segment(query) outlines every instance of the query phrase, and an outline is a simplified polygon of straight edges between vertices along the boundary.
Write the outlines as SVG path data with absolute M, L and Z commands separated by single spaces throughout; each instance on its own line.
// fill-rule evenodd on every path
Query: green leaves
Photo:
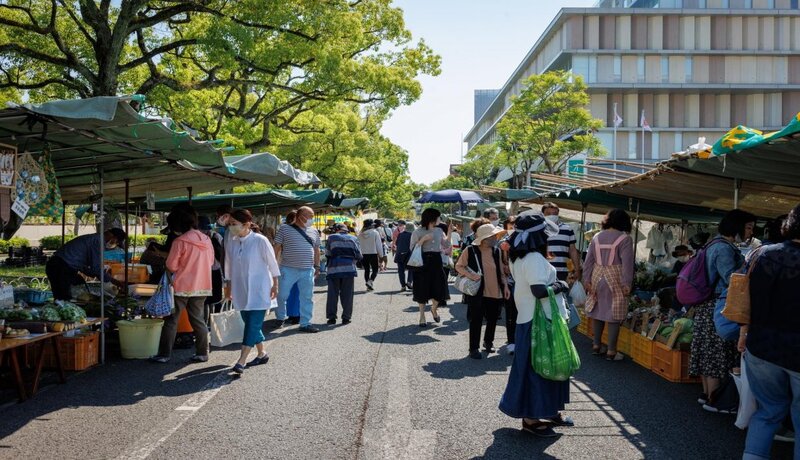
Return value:
M 580 153 L 596 156 L 603 155 L 602 145 L 592 133 L 602 127 L 602 121 L 593 118 L 586 108 L 590 101 L 582 78 L 563 71 L 555 71 L 529 77 L 520 95 L 512 99 L 513 103 L 497 127 L 497 142 L 490 146 L 477 146 L 470 151 L 467 163 L 460 168 L 464 171 L 486 171 L 490 165 L 497 169 L 505 167 L 517 172 L 513 186 L 520 189 L 525 182 L 524 175 L 529 171 L 543 170 L 555 174 L 562 173 L 568 159 Z

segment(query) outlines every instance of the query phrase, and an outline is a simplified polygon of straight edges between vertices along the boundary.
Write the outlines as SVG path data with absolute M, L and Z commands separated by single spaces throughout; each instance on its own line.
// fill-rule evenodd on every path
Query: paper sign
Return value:
M 29 211 L 30 207 L 23 201 L 17 198 L 11 206 L 11 210 L 15 212 L 21 219 L 24 219 Z
M 9 188 L 14 188 L 15 184 L 16 170 L 16 148 L 5 144 L 0 144 L 0 187 Z

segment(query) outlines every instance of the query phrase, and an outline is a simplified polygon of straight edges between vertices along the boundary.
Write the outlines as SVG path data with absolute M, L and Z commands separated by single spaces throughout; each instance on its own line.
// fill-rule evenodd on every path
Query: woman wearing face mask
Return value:
M 510 293 L 504 274 L 507 270 L 503 267 L 501 252 L 495 245 L 497 235 L 504 234 L 504 230 L 491 224 L 487 224 L 478 228 L 475 239 L 472 244 L 460 256 L 455 266 L 458 273 L 475 281 L 481 281 L 481 285 L 475 296 L 465 295 L 467 306 L 467 317 L 470 325 L 469 332 L 469 357 L 475 359 L 482 359 L 479 349 L 480 334 L 484 318 L 486 322 L 486 327 L 483 344 L 487 355 L 494 351 L 493 347 L 496 325 L 503 299 L 509 299 Z
M 695 312 L 693 336 L 689 366 L 689 375 L 700 375 L 703 386 L 703 392 L 697 401 L 709 412 L 732 413 L 737 407 L 722 407 L 717 402 L 717 391 L 721 381 L 739 361 L 736 342 L 739 329 L 735 324 L 733 336 L 725 338 L 719 335 L 714 322 L 715 308 L 721 311 L 726 299 L 727 289 L 731 274 L 743 266 L 745 259 L 736 244 L 751 237 L 756 217 L 748 212 L 733 209 L 725 215 L 718 225 L 718 233 L 705 247 L 706 271 L 710 285 L 714 286 L 714 295 L 707 301 L 694 306 Z
M 172 275 L 172 284 L 174 291 L 175 310 L 173 314 L 165 318 L 160 340 L 159 354 L 150 360 L 162 363 L 169 361 L 177 332 L 177 323 L 182 311 L 186 309 L 195 337 L 196 352 L 193 361 L 204 362 L 208 360 L 208 331 L 205 321 L 205 298 L 212 295 L 212 267 L 214 263 L 214 251 L 210 238 L 196 229 L 197 223 L 197 213 L 184 211 L 172 211 L 167 220 L 170 228 L 177 236 L 171 246 L 166 262 L 166 268 Z
M 246 210 L 234 210 L 231 214 L 228 230 L 232 235 L 231 243 L 226 249 L 226 271 L 229 275 L 233 306 L 239 311 L 245 324 L 240 357 L 233 368 L 233 372 L 240 374 L 248 367 L 264 364 L 269 360 L 264 348 L 264 337 L 262 330 L 265 315 L 271 303 L 278 293 L 278 278 L 280 271 L 272 245 L 267 238 L 259 233 L 251 213 Z M 254 359 L 247 363 L 247 359 L 253 347 L 259 352 Z
M 432 301 L 431 312 L 435 323 L 440 323 L 440 318 L 437 311 L 439 304 L 445 302 L 447 285 L 442 263 L 442 243 L 446 234 L 437 226 L 441 213 L 437 209 L 429 208 L 424 210 L 421 216 L 420 225 L 412 234 L 410 244 L 410 249 L 413 253 L 414 247 L 421 246 L 423 258 L 423 266 L 414 274 L 413 299 L 419 306 L 419 327 L 426 327 L 425 307 L 428 301 Z
M 607 213 L 602 222 L 602 231 L 593 238 L 588 250 L 583 273 L 583 282 L 588 296 L 585 308 L 588 316 L 593 319 L 593 355 L 603 355 L 600 342 L 604 327 L 608 324 L 608 348 L 605 358 L 610 361 L 620 361 L 623 357 L 617 351 L 617 342 L 621 324 L 628 312 L 628 296 L 631 290 L 634 272 L 634 257 L 632 240 L 628 233 L 632 230 L 630 217 L 623 209 L 613 209 Z

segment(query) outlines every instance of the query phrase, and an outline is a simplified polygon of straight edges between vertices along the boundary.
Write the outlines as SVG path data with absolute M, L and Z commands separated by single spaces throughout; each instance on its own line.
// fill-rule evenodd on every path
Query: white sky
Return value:
M 381 132 L 409 152 L 411 177 L 413 181 L 427 184 L 448 176 L 450 163 L 460 163 L 462 146 L 461 139 L 473 125 L 473 89 L 500 88 L 562 7 L 585 7 L 594 5 L 597 0 L 395 0 L 394 4 L 403 9 L 407 27 L 416 38 L 424 38 L 427 44 L 442 57 L 441 74 L 437 77 L 422 77 L 423 95 L 415 104 L 398 109 L 386 123 Z

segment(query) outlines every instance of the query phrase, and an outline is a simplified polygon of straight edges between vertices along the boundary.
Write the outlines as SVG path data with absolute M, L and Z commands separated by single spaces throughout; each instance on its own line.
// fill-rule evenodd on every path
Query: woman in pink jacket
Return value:
M 207 362 L 209 348 L 208 331 L 205 320 L 205 299 L 212 294 L 212 280 L 211 273 L 214 260 L 214 253 L 212 243 L 209 237 L 197 230 L 197 214 L 192 210 L 181 210 L 170 213 L 167 219 L 169 228 L 180 236 L 172 243 L 166 263 L 167 270 L 171 273 L 174 292 L 175 310 L 173 314 L 165 318 L 160 339 L 159 354 L 151 359 L 157 362 L 166 363 L 170 358 L 176 335 L 178 320 L 183 309 L 187 309 L 188 317 L 195 336 L 196 353 L 191 360 L 199 362 Z

